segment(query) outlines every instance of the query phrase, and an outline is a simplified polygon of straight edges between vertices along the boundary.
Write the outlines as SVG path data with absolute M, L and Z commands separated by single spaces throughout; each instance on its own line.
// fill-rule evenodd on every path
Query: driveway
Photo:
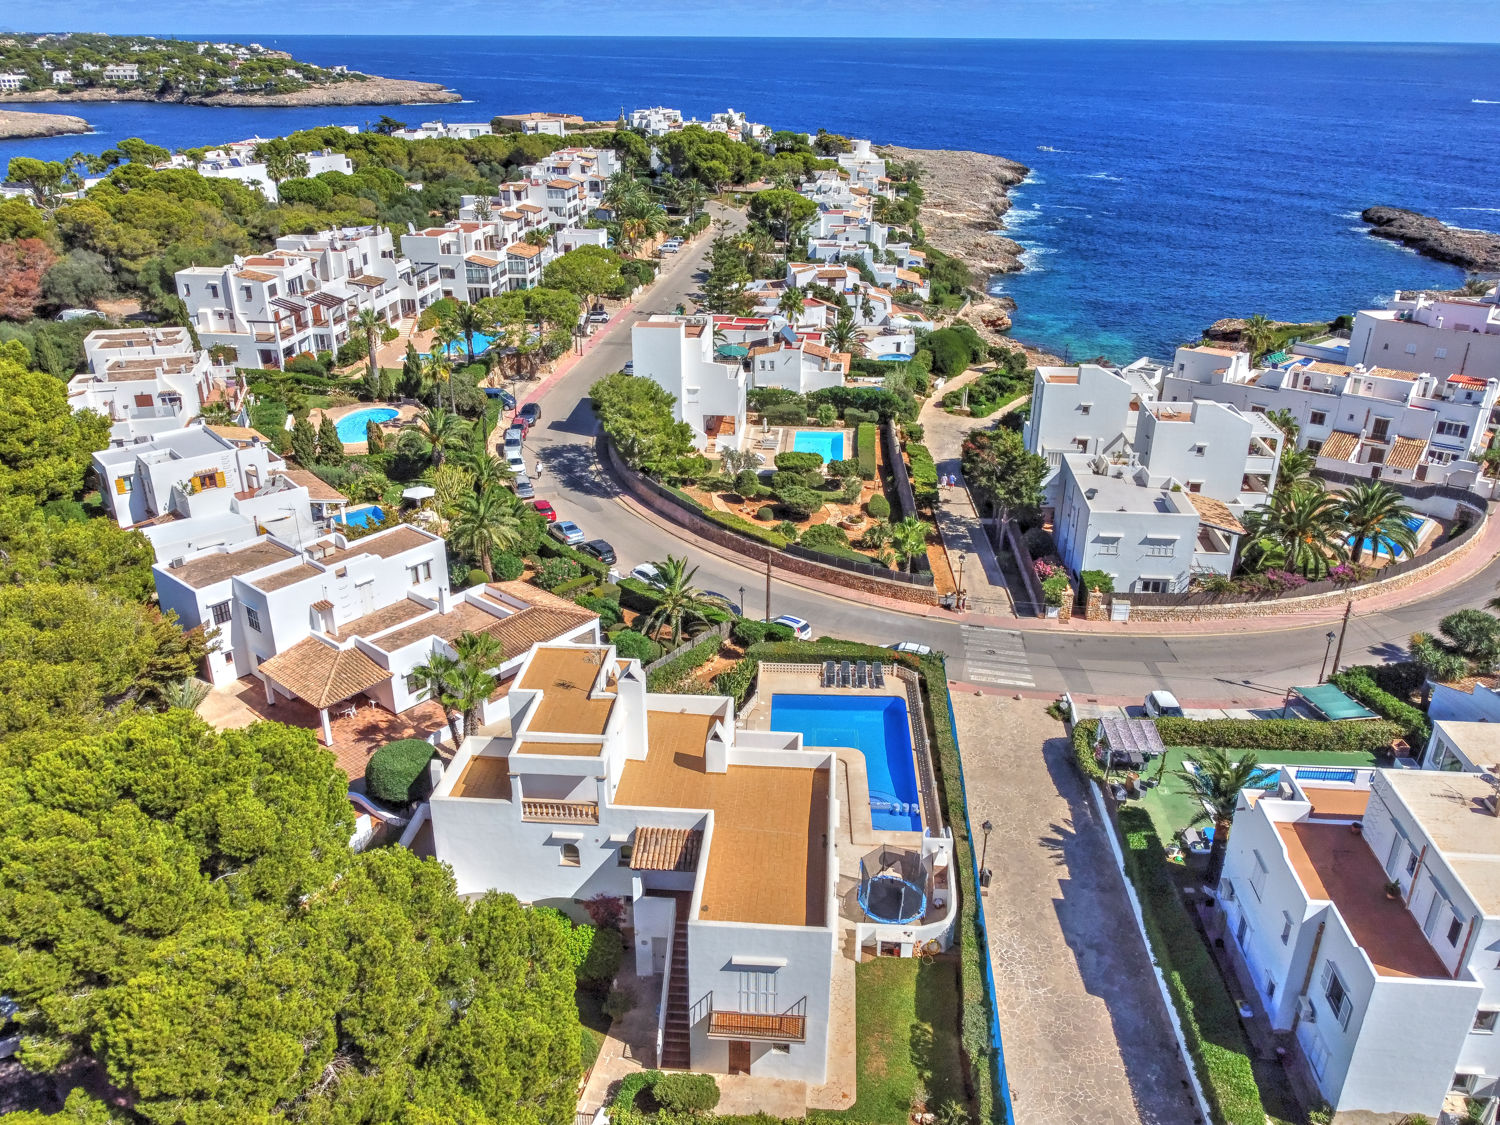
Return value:
M 1123 1125 L 1187 1125 L 1199 1119 L 1149 961 L 1099 819 L 1071 760 L 1071 751 L 1060 724 L 1046 716 L 1041 700 L 1018 701 L 968 692 L 953 695 L 972 823 L 994 822 L 984 859 L 994 878 L 985 899 L 991 957 L 999 1001 L 999 1018 L 1016 1119 L 1031 1125 L 1085 1121 Z

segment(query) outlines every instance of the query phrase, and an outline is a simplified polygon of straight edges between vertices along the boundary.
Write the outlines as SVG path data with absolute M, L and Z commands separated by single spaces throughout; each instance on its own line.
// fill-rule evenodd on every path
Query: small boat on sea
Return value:
M 1040 145 L 1036 147 L 1038 151 L 1047 152 L 1057 152 L 1059 150 L 1051 146 L 1044 145 Z

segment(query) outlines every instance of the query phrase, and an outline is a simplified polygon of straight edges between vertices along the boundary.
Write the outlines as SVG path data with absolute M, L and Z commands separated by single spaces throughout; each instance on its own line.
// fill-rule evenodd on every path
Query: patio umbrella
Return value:
M 742 359 L 748 355 L 748 347 L 741 345 L 727 344 L 716 347 L 716 353 L 724 358 Z
M 420 503 L 435 496 L 435 489 L 429 486 L 413 486 L 402 491 L 402 499 Z

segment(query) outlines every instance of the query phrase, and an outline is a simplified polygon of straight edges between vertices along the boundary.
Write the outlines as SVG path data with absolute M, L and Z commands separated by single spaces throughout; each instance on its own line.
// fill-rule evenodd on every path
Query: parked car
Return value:
M 677 253 L 679 248 L 670 244 L 664 244 L 660 248 L 659 253 L 663 255 Z
M 519 476 L 526 475 L 526 467 L 519 446 L 514 449 L 507 447 L 505 457 L 506 463 L 511 472 Z
M 590 555 L 606 565 L 611 565 L 617 561 L 617 557 L 613 547 L 604 539 L 594 539 L 581 544 L 578 548 L 581 552 Z
M 727 595 L 714 591 L 705 591 L 700 595 L 704 601 L 721 607 L 737 617 L 743 616 L 742 607 L 730 599 Z
M 546 500 L 536 500 L 533 506 L 535 510 L 545 518 L 549 523 L 553 523 L 557 522 L 558 518 L 557 512 L 551 503 Z
M 790 615 L 780 615 L 772 623 L 786 626 L 791 629 L 798 640 L 811 641 L 813 636 L 810 623 L 803 619 Z
M 492 387 L 485 387 L 484 392 L 487 397 L 493 399 L 499 399 L 505 409 L 511 410 L 515 409 L 516 401 L 513 394 L 504 388 Z
M 600 306 L 596 306 L 590 313 L 588 317 L 588 323 L 595 324 L 607 323 L 610 319 L 610 315 L 607 310 Z
M 523 438 L 528 435 L 531 427 L 531 422 L 523 418 L 517 413 L 512 419 L 508 429 L 514 429 L 518 430 Z
M 513 487 L 517 497 L 523 500 L 533 499 L 535 495 L 534 487 L 529 478 L 523 474 L 518 474 L 513 481 Z
M 922 656 L 932 653 L 930 646 L 912 641 L 903 641 L 886 646 L 894 652 Z
M 519 425 L 510 425 L 504 433 L 504 445 L 508 448 L 514 447 L 519 448 L 523 443 L 526 432 L 525 428 Z
M 541 415 L 541 408 L 536 402 L 528 402 L 521 407 L 517 414 L 517 419 L 523 423 L 528 431 L 540 421 Z
M 660 573 L 657 567 L 650 563 L 641 563 L 631 570 L 630 577 L 649 584 L 656 581 Z
M 1165 690 L 1152 690 L 1145 698 L 1143 706 L 1147 715 L 1151 717 L 1183 717 L 1184 713 L 1181 706 L 1173 694 Z
M 583 531 L 575 522 L 565 520 L 551 524 L 548 531 L 553 537 L 570 546 L 576 546 L 585 542 L 585 536 Z
M 628 376 L 634 376 L 633 361 L 626 361 L 621 369 L 622 373 Z

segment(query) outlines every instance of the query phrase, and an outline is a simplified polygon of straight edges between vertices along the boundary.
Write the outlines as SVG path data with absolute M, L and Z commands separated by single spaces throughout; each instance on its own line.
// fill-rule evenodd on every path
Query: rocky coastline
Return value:
M 1367 208 L 1361 215 L 1362 220 L 1371 225 L 1374 236 L 1394 241 L 1433 259 L 1454 264 L 1469 271 L 1486 273 L 1500 271 L 1500 234 L 1451 226 L 1433 217 L 1406 209 L 1378 205 Z
M 52 90 L 0 95 L 0 106 L 16 103 L 112 102 L 131 101 L 230 107 L 254 107 L 432 104 L 461 101 L 461 95 L 438 83 L 364 75 L 349 81 L 311 86 L 301 90 L 280 94 L 252 94 L 224 93 L 207 96 L 159 96 L 147 91 L 93 88 L 65 93 Z
M 0 109 L 0 140 L 39 138 L 75 134 L 85 134 L 92 131 L 90 124 L 82 118 L 73 115 L 19 111 Z

